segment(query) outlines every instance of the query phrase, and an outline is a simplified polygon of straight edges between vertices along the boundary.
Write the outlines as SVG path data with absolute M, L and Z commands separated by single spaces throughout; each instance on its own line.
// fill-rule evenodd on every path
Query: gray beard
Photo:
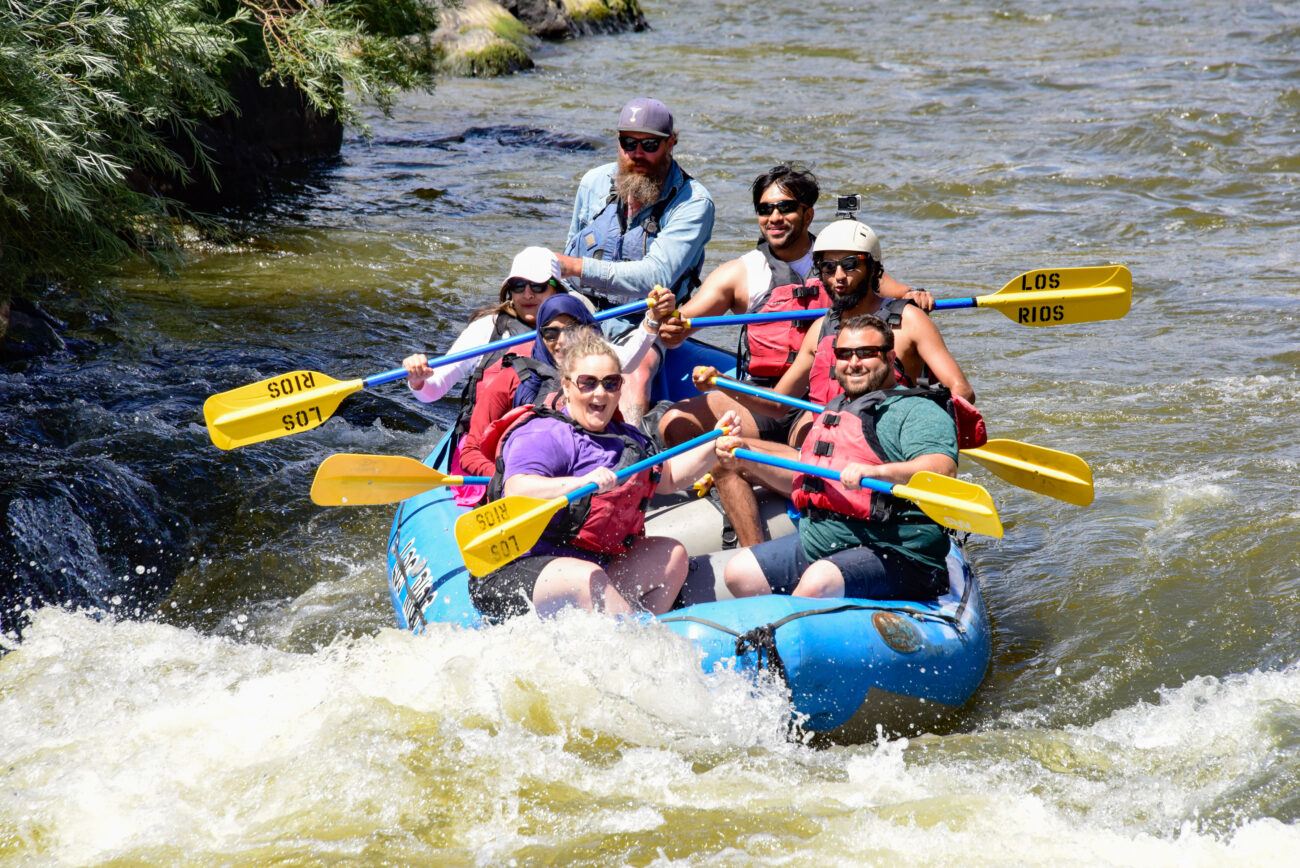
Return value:
M 652 178 L 646 175 L 625 171 L 621 167 L 616 172 L 615 189 L 619 200 L 626 203 L 634 203 L 640 207 L 656 202 L 662 192 L 666 178 Z

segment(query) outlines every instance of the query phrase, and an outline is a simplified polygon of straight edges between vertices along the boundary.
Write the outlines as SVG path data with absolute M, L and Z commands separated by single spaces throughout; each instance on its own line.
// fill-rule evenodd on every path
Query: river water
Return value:
M 236 244 L 196 249 L 174 280 L 127 269 L 92 297 L 48 302 L 70 324 L 68 352 L 0 367 L 0 485 L 7 529 L 0 564 L 14 600 L 71 599 L 115 614 L 92 617 L 38 604 L 0 662 L 0 864 L 850 865 L 1293 865 L 1300 839 L 1300 517 L 1296 486 L 1300 283 L 1300 8 L 1280 1 L 813 3 L 797 8 L 689 0 L 646 3 L 653 31 L 567 43 L 540 54 L 536 73 L 495 81 L 448 81 L 373 122 L 374 140 L 349 137 L 339 162 L 303 176 L 256 213 L 235 214 Z M 640 92 L 664 98 L 679 116 L 681 162 L 712 191 L 719 212 L 707 268 L 744 252 L 756 236 L 747 181 L 774 162 L 794 157 L 815 169 L 827 194 L 862 192 L 891 274 L 944 296 L 984 295 L 1031 268 L 1123 263 L 1134 273 L 1134 307 L 1122 321 L 1026 329 L 989 310 L 943 312 L 939 324 L 977 390 L 992 433 L 1080 454 L 1097 475 L 1097 502 L 1083 509 L 1010 488 L 974 464 L 962 473 L 994 494 L 1008 533 L 969 547 L 993 616 L 994 663 L 974 701 L 934 735 L 819 750 L 786 739 L 784 698 L 699 669 L 689 648 L 663 631 L 579 615 L 470 633 L 434 627 L 421 638 L 396 631 L 383 580 L 388 508 L 321 510 L 306 497 L 316 464 L 337 451 L 424 455 L 455 411 L 451 402 L 425 408 L 392 385 L 351 397 L 321 429 L 225 453 L 208 442 L 199 409 L 207 395 L 298 367 L 349 379 L 389 369 L 413 349 L 444 350 L 525 244 L 561 245 L 573 192 L 584 169 L 613 157 L 609 128 L 624 100 Z

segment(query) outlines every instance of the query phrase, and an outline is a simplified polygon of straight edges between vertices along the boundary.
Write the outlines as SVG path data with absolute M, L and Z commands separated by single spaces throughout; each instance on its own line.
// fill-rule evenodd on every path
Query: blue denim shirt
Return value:
M 701 259 L 704 248 L 710 239 L 714 223 L 714 204 L 706 188 L 694 179 L 688 181 L 677 162 L 673 161 L 661 198 L 670 198 L 660 223 L 660 230 L 644 259 L 636 261 L 616 262 L 584 257 L 582 278 L 574 279 L 583 289 L 596 292 L 620 303 L 646 296 L 655 285 L 672 286 L 687 269 Z M 579 234 L 606 206 L 617 164 L 609 163 L 587 172 L 581 182 L 576 196 L 566 244 L 565 255 L 577 255 Z M 631 218 L 629 228 L 644 222 L 654 209 L 647 205 Z

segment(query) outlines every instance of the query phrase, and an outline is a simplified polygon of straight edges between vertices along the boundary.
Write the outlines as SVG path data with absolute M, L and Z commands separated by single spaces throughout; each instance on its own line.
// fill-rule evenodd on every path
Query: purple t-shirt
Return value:
M 638 430 L 619 421 L 611 421 L 603 434 L 596 434 L 559 419 L 536 416 L 512 432 L 506 441 L 503 451 L 505 480 L 520 474 L 551 478 L 568 476 L 579 477 L 601 467 L 615 469 L 626 445 L 617 434 L 631 435 L 643 444 L 649 443 Z M 608 559 L 586 550 L 552 543 L 542 539 L 527 554 L 572 556 L 605 563 Z M 552 530 L 563 520 L 561 510 L 547 526 Z

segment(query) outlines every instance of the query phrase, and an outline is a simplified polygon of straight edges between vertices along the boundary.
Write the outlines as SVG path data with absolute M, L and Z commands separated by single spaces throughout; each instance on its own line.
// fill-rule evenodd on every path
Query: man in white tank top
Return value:
M 814 237 L 810 231 L 820 190 L 815 175 L 790 164 L 781 164 L 758 176 L 751 187 L 761 237 L 754 250 L 724 263 L 711 272 L 691 298 L 678 310 L 683 318 L 747 313 L 760 310 L 772 288 L 805 281 L 812 276 L 812 246 Z M 885 273 L 881 278 L 879 293 L 886 298 L 909 297 L 924 309 L 932 308 L 934 298 L 927 292 L 911 289 Z M 661 327 L 661 340 L 669 348 L 679 346 L 690 333 L 675 319 L 668 319 Z
M 756 177 L 751 188 L 761 238 L 754 250 L 723 264 L 710 273 L 692 298 L 680 308 L 680 315 L 685 318 L 754 312 L 762 308 L 773 288 L 813 279 L 812 251 L 814 236 L 809 232 L 820 190 L 813 173 L 783 163 Z M 757 433 L 764 439 L 786 444 L 791 434 L 790 427 L 799 414 L 791 413 L 785 420 L 756 415 L 722 391 L 712 391 L 676 404 L 661 417 L 658 430 L 666 445 L 676 445 L 713 428 L 723 412 L 734 410 L 741 415 L 744 430 Z M 758 509 L 752 490 L 740 491 L 750 485 L 737 477 L 717 481 L 724 505 L 746 516 Z M 927 292 L 910 288 L 883 273 L 878 292 L 885 297 L 908 297 L 927 310 L 933 306 L 933 297 Z M 659 336 L 667 348 L 681 345 L 690 332 L 671 317 L 662 323 Z M 736 528 L 756 526 L 756 521 L 736 520 Z M 745 546 L 762 540 L 740 539 Z

